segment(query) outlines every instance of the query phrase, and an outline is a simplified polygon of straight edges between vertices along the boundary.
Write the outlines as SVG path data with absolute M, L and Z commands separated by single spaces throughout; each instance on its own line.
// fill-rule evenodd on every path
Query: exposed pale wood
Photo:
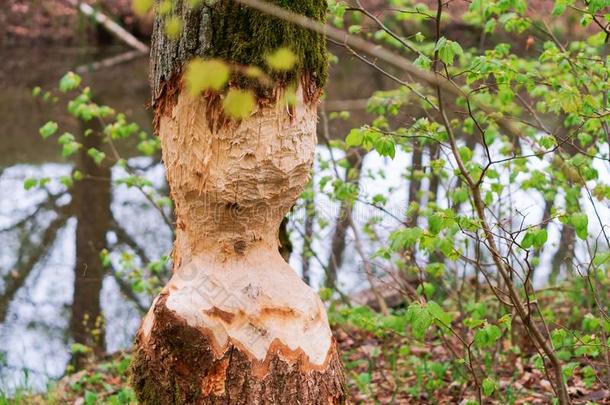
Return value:
M 286 403 L 287 395 L 283 386 L 295 386 L 295 401 L 306 404 L 335 404 L 345 402 L 341 368 L 323 304 L 317 295 L 282 258 L 278 250 L 277 231 L 282 220 L 309 180 L 316 144 L 316 106 L 305 101 L 303 90 L 298 88 L 296 105 L 290 108 L 283 103 L 280 90 L 274 103 L 257 107 L 249 118 L 239 122 L 227 120 L 215 96 L 194 97 L 179 89 L 175 103 L 159 120 L 159 134 L 177 218 L 176 240 L 173 253 L 174 275 L 145 318 L 138 336 L 136 388 L 144 402 L 152 389 L 156 398 L 172 397 L 172 388 L 153 388 L 148 385 L 180 367 L 191 368 L 210 354 L 215 360 L 212 369 L 196 371 L 196 377 L 205 380 L 198 403 Z M 173 353 L 172 359 L 159 363 L 173 342 L 167 331 L 186 334 L 202 344 L 189 354 Z M 236 399 L 230 391 L 238 379 L 247 379 L 249 384 Z M 191 387 L 190 377 L 175 378 L 175 384 Z M 259 398 L 261 390 L 276 399 Z M 174 403 L 190 403 L 187 397 Z

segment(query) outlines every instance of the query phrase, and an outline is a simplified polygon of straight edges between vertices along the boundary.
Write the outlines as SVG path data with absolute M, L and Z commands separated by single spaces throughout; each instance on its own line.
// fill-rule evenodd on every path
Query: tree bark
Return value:
M 313 185 L 310 183 L 312 195 L 311 200 L 306 200 L 304 210 L 305 216 L 303 237 L 303 241 L 301 253 L 302 269 L 301 273 L 303 281 L 308 285 L 311 285 L 310 272 L 312 248 L 315 216 L 315 194 L 313 190 Z
M 574 256 L 575 238 L 575 230 L 570 224 L 563 224 L 560 239 L 559 246 L 552 259 L 551 272 L 549 275 L 549 282 L 551 285 L 555 285 L 559 276 L 560 276 L 562 267 L 564 264 L 569 269 Z
M 346 246 L 346 239 L 347 233 L 352 217 L 353 203 L 349 201 L 342 201 L 340 205 L 340 209 L 331 242 L 331 252 L 328 260 L 325 287 L 332 289 L 336 289 L 337 285 L 338 273 L 343 263 L 344 254 Z M 351 168 L 353 178 L 349 178 L 346 172 L 345 182 L 350 181 L 359 187 L 361 173 L 364 157 L 367 152 L 362 149 L 358 148 L 349 150 L 346 155 L 346 159 L 349 165 L 348 173 Z
M 316 293 L 305 284 L 278 252 L 278 229 L 283 218 L 300 194 L 309 178 L 315 150 L 316 106 L 326 70 L 312 59 L 324 46 L 324 38 L 224 0 L 195 10 L 178 3 L 184 26 L 181 39 L 172 42 L 162 36 L 159 18 L 153 39 L 151 76 L 157 131 L 162 143 L 163 158 L 176 211 L 177 229 L 173 255 L 173 277 L 153 303 L 138 332 L 132 370 L 132 383 L 140 401 L 145 404 L 341 404 L 347 402 L 341 364 L 323 305 Z M 295 77 L 285 74 L 272 76 L 277 82 L 273 89 L 264 89 L 240 79 L 232 80 L 230 86 L 255 88 L 259 100 L 257 108 L 247 119 L 236 121 L 223 116 L 221 94 L 190 95 L 182 85 L 182 65 L 191 56 L 220 57 L 229 63 L 264 65 L 258 63 L 265 53 L 280 46 L 290 46 L 299 59 Z M 287 5 L 293 10 L 317 19 L 323 19 L 325 2 L 311 0 Z M 297 84 L 296 104 L 288 108 L 281 100 L 284 86 L 289 83 Z M 228 41 L 241 36 L 243 42 Z
M 95 134 L 81 137 L 83 147 L 79 154 L 79 159 L 77 167 L 86 177 L 82 180 L 75 183 L 73 189 L 75 216 L 77 220 L 76 239 L 76 259 L 71 324 L 71 334 L 75 342 L 91 348 L 95 357 L 99 357 L 105 352 L 105 322 L 102 311 L 100 295 L 106 271 L 100 258 L 100 252 L 106 247 L 106 235 L 111 226 L 111 169 L 109 165 L 104 163 L 98 166 L 88 154 L 87 150 L 92 147 L 100 149 L 102 145 L 101 137 Z M 75 352 L 71 361 L 77 370 L 82 369 L 86 364 L 88 357 L 86 353 Z
M 415 173 L 415 171 L 422 171 L 423 146 L 418 143 L 414 143 L 410 171 L 408 193 L 408 200 L 407 211 L 411 213 L 407 221 L 407 226 L 412 227 L 416 226 L 418 221 L 421 200 L 419 194 L 421 187 L 421 181 Z M 412 206 L 418 204 L 415 210 L 411 210 Z

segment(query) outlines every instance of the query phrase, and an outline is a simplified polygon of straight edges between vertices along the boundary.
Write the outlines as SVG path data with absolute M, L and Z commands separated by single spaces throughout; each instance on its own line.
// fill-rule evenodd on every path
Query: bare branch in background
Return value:
M 9 270 L 3 279 L 4 288 L 0 297 L 0 324 L 4 323 L 11 302 L 17 292 L 24 284 L 29 275 L 38 263 L 42 261 L 52 248 L 58 232 L 64 227 L 70 216 L 63 214 L 59 214 L 47 227 L 41 234 L 41 240 L 34 243 L 30 240 L 25 244 L 21 244 L 18 255 L 19 259 L 14 266 L 14 270 Z
M 149 51 L 149 47 L 143 43 L 130 33 L 103 13 L 102 12 L 79 0 L 65 0 L 70 4 L 78 9 L 83 14 L 91 18 L 96 22 L 102 25 L 109 32 L 126 44 L 143 54 L 147 54 Z

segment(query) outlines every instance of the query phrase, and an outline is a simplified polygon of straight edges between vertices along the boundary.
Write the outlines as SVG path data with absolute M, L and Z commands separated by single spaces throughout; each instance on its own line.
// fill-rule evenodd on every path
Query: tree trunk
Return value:
M 131 379 L 140 402 L 147 404 L 338 404 L 347 402 L 341 365 L 322 301 L 283 259 L 278 250 L 278 229 L 283 218 L 307 183 L 315 151 L 316 105 L 326 73 L 326 56 L 323 38 L 226 0 L 193 10 L 179 3 L 176 8 L 183 20 L 183 32 L 180 40 L 170 41 L 159 32 L 163 22 L 157 19 L 153 43 L 151 76 L 157 131 L 162 143 L 164 162 L 177 215 L 177 229 L 173 255 L 173 277 L 155 300 L 138 333 Z M 230 85 L 255 88 L 259 103 L 256 109 L 246 120 L 236 121 L 224 117 L 219 94 L 193 96 L 182 86 L 181 65 L 193 56 L 216 57 L 241 66 L 254 64 L 262 68 L 264 55 L 281 46 L 289 46 L 298 57 L 296 73 L 269 74 L 276 80 L 274 88 L 261 88 L 242 79 L 233 79 Z M 326 4 L 319 0 L 287 3 L 291 9 L 319 20 L 323 18 Z M 297 85 L 296 104 L 289 108 L 281 102 L 284 86 L 290 83 Z
M 315 194 L 313 185 L 310 181 L 309 185 L 311 193 L 311 199 L 306 199 L 304 211 L 305 216 L 303 238 L 303 243 L 301 253 L 302 268 L 301 275 L 303 280 L 307 285 L 311 285 L 310 272 L 312 249 L 315 215 Z
M 422 170 L 423 147 L 418 143 L 414 143 L 410 171 L 408 193 L 408 201 L 407 210 L 410 214 L 407 220 L 407 227 L 413 227 L 417 225 L 419 216 L 419 212 L 421 208 L 421 199 L 418 194 L 421 188 L 421 181 L 415 172 Z M 416 205 L 415 209 L 411 208 Z
M 555 285 L 559 276 L 560 276 L 562 267 L 564 264 L 569 269 L 574 256 L 575 236 L 575 230 L 570 224 L 563 224 L 560 239 L 559 246 L 552 259 L 551 270 L 548 281 L 551 285 Z
M 349 201 L 342 201 L 340 205 L 340 209 L 331 242 L 331 251 L 328 261 L 326 278 L 325 283 L 326 288 L 335 289 L 337 288 L 338 273 L 343 263 L 344 254 L 346 245 L 346 239 L 347 233 L 352 217 L 353 203 Z M 345 181 L 352 182 L 357 186 L 359 186 L 362 167 L 366 151 L 362 149 L 352 149 L 347 152 L 346 157 L 349 167 L 346 172 Z M 348 173 L 352 169 L 352 178 L 348 178 Z
M 100 253 L 106 246 L 106 235 L 111 225 L 111 169 L 109 165 L 104 163 L 98 166 L 88 154 L 87 150 L 92 147 L 102 149 L 101 137 L 95 134 L 81 137 L 83 147 L 80 152 L 77 168 L 85 175 L 84 179 L 75 183 L 73 189 L 75 215 L 77 220 L 76 239 L 76 256 L 74 286 L 71 323 L 71 333 L 75 342 L 90 347 L 95 357 L 99 357 L 105 352 L 105 322 L 102 311 L 100 295 L 106 271 L 100 259 Z M 77 351 L 71 361 L 77 371 L 86 365 L 88 355 Z

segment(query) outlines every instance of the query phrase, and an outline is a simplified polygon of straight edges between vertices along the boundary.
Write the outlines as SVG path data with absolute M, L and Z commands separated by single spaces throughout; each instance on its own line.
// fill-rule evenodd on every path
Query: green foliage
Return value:
M 132 7 L 135 13 L 139 15 L 144 15 L 150 10 L 151 10 L 154 4 L 154 0 L 132 0 Z
M 492 379 L 488 377 L 483 380 L 482 385 L 483 394 L 486 396 L 491 396 L 496 389 L 497 389 L 496 382 Z
M 438 52 L 438 55 L 441 61 L 448 65 L 453 64 L 454 58 L 463 54 L 463 51 L 460 45 L 456 42 L 449 40 L 442 36 L 436 43 L 434 51 Z
M 75 89 L 79 87 L 81 82 L 81 77 L 72 72 L 68 72 L 60 79 L 59 86 L 59 92 L 66 93 Z
M 570 222 L 574 227 L 576 231 L 577 236 L 581 239 L 586 239 L 588 235 L 588 216 L 583 213 L 573 213 L 570 218 Z
M 224 62 L 217 60 L 204 60 L 199 58 L 195 58 L 189 62 L 186 69 L 185 78 L 187 89 L 192 95 L 196 95 L 206 90 L 213 90 L 217 91 L 222 89 L 228 81 L 230 72 L 229 68 Z
M 255 107 L 256 103 L 254 94 L 250 91 L 235 89 L 230 89 L 227 94 L 223 102 L 224 113 L 228 116 L 234 119 L 245 119 L 251 114 Z
M 180 36 L 183 28 L 182 21 L 179 17 L 175 16 L 171 16 L 165 20 L 164 25 L 164 31 L 168 38 L 172 40 L 177 40 Z
M 525 235 L 521 243 L 523 248 L 527 249 L 533 246 L 537 249 L 541 249 L 546 242 L 548 238 L 548 234 L 546 229 L 535 229 L 533 230 L 528 230 Z
M 40 135 L 45 139 L 51 136 L 56 133 L 58 129 L 58 125 L 56 122 L 52 121 L 48 121 L 45 125 L 42 126 L 39 130 Z
M 343 149 L 356 148 L 404 162 L 406 180 L 415 186 L 415 197 L 403 206 L 396 225 L 389 227 L 385 211 L 364 226 L 374 252 L 374 266 L 410 281 L 406 307 L 384 316 L 359 309 L 360 322 L 351 324 L 381 336 L 380 327 L 399 334 L 405 348 L 420 340 L 432 351 L 450 339 L 464 357 L 447 367 L 471 382 L 476 378 L 482 397 L 492 397 L 500 403 L 514 403 L 521 395 L 493 369 L 512 356 L 530 359 L 536 373 L 553 373 L 548 352 L 536 357 L 525 353 L 527 346 L 514 343 L 514 333 L 527 335 L 515 305 L 521 305 L 538 326 L 548 324 L 552 353 L 562 365 L 563 383 L 571 384 L 580 379 L 591 386 L 595 372 L 608 373 L 588 364 L 588 360 L 608 353 L 600 334 L 610 334 L 610 323 L 592 309 L 600 305 L 605 315 L 610 291 L 607 231 L 602 233 L 610 192 L 607 176 L 610 74 L 605 23 L 610 20 L 610 4 L 605 0 L 588 1 L 556 0 L 550 10 L 531 12 L 525 0 L 469 2 L 468 10 L 461 18 L 443 9 L 440 36 L 435 32 L 436 7 L 396 0 L 382 19 L 384 25 L 369 29 L 367 15 L 341 1 L 329 3 L 333 25 L 399 52 L 420 69 L 448 79 L 439 93 L 435 86 L 389 70 L 397 78 L 395 87 L 375 92 L 366 105 L 372 121 L 347 132 L 344 144 L 333 144 Z M 414 398 L 427 391 L 432 398 L 442 384 L 426 366 L 427 356 L 419 353 L 406 368 L 418 378 L 405 391 Z M 391 206 L 396 188 L 367 195 L 360 187 L 359 201 L 384 210 Z M 452 22 L 470 25 L 486 35 L 469 42 L 447 28 Z M 547 293 L 537 280 L 546 268 L 551 270 L 551 284 L 560 272 L 566 281 Z M 369 398 L 375 398 L 375 379 L 360 386 Z M 386 173 L 370 171 L 362 174 L 371 182 L 384 179 Z M 348 193 L 326 194 L 333 200 L 343 201 Z M 418 150 L 422 155 L 419 167 L 410 167 Z M 587 31 L 571 31 L 573 22 L 585 26 Z M 333 185 L 333 175 L 323 181 Z M 533 214 L 529 207 L 537 207 L 539 213 Z M 516 295 L 509 293 L 509 282 Z
M 277 71 L 288 71 L 292 70 L 297 62 L 297 56 L 288 48 L 283 47 L 275 50 L 271 53 L 266 56 L 266 62 L 270 69 Z
M 501 329 L 497 326 L 492 324 L 488 324 L 476 330 L 474 334 L 474 343 L 476 347 L 481 348 L 486 348 L 491 347 L 496 344 L 496 343 L 502 334 Z

